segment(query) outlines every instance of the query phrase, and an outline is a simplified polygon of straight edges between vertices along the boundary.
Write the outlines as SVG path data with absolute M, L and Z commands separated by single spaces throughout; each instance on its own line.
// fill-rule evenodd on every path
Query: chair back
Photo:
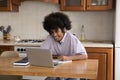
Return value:
M 14 51 L 5 51 L 1 53 L 0 57 L 4 57 L 9 58 L 19 57 L 19 56 L 18 52 Z M 18 76 L 8 75 L 0 75 L 0 80 L 22 80 L 22 76 Z
M 14 51 L 5 51 L 1 53 L 1 57 L 12 57 L 10 58 L 15 57 L 19 57 L 19 56 L 18 52 Z

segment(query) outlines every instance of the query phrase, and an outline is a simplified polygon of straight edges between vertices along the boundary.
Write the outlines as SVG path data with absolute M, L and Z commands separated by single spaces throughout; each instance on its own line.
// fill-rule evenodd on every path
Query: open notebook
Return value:
M 72 60 L 68 61 L 67 61 L 53 60 L 52 53 L 51 54 L 50 50 L 46 49 L 34 48 L 26 48 L 26 52 L 27 54 L 28 60 L 30 63 L 30 65 L 38 66 L 49 67 L 54 67 L 60 64 L 65 63 L 72 62 Z

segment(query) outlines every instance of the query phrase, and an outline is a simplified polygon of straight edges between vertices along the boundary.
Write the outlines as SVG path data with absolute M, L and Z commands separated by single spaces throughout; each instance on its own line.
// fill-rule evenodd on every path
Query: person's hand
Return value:
M 58 59 L 58 56 L 57 55 L 53 55 L 53 59 Z
M 69 57 L 67 56 L 59 56 L 58 59 L 61 60 L 66 61 L 64 60 L 69 60 Z

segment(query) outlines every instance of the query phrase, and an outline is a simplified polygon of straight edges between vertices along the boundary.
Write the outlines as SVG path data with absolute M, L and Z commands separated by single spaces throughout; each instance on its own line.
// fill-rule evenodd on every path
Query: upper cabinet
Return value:
M 18 11 L 18 8 L 20 4 L 20 0 L 0 0 L 0 11 Z
M 0 11 L 18 11 L 19 10 L 19 6 L 21 2 L 28 1 L 37 1 L 46 2 L 53 3 L 57 4 L 60 3 L 60 9 L 64 11 L 94 11 L 107 10 L 111 10 L 113 7 L 113 0 L 0 0 Z
M 113 4 L 113 0 L 60 0 L 60 6 L 61 10 L 66 11 L 86 11 L 84 10 L 90 11 L 94 11 L 107 10 L 111 10 L 113 7 L 112 8 Z
M 19 6 L 21 2 L 26 1 L 39 1 L 43 2 L 56 3 L 58 4 L 59 1 L 57 0 L 0 0 L 0 12 L 3 11 L 19 11 Z

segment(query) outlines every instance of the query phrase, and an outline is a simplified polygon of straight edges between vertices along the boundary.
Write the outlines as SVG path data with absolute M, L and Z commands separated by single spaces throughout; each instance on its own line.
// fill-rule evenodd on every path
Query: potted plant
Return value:
M 10 40 L 10 36 L 11 26 L 9 24 L 7 28 L 6 27 L 6 30 L 4 26 L 0 26 L 0 30 L 3 34 L 3 40 Z

